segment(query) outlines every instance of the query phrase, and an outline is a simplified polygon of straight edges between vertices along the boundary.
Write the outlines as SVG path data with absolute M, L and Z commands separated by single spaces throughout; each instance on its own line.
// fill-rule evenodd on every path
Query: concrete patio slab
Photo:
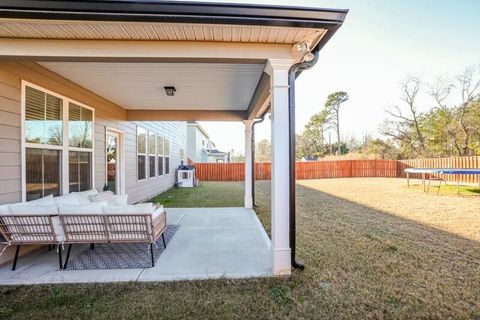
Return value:
M 167 223 L 181 225 L 166 249 L 157 261 L 154 268 L 134 269 L 92 270 L 58 270 L 58 261 L 56 249 L 48 252 L 44 248 L 32 254 L 20 258 L 16 271 L 11 271 L 11 265 L 0 266 L 0 285 L 15 284 L 80 283 L 103 282 L 152 281 L 164 281 L 227 278 L 241 278 L 271 276 L 271 260 L 270 240 L 253 210 L 241 208 L 167 208 Z M 86 247 L 79 245 L 72 248 L 71 260 Z

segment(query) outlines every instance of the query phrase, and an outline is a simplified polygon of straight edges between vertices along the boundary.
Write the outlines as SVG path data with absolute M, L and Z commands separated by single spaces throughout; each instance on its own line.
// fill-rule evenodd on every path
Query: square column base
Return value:
M 253 207 L 253 199 L 250 195 L 250 197 L 244 197 L 244 207 L 248 209 L 252 209 Z
M 272 271 L 274 275 L 290 275 L 291 273 L 291 250 L 290 248 L 278 249 L 272 248 Z

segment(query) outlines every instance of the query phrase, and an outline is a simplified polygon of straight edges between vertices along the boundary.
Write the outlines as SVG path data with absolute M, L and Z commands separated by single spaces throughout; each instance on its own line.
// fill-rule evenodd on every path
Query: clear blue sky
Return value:
M 402 104 L 399 100 L 399 89 L 402 81 L 408 74 L 423 76 L 424 80 L 430 81 L 440 74 L 454 76 L 468 66 L 480 66 L 480 1 L 476 0 L 352 0 L 298 1 L 239 1 L 247 3 L 258 3 L 313 6 L 319 7 L 351 9 L 343 26 L 321 52 L 319 61 L 313 69 L 303 73 L 297 80 L 297 131 L 301 131 L 311 115 L 320 111 L 329 93 L 341 90 L 349 93 L 350 99 L 345 105 L 341 114 L 342 126 L 342 135 L 360 137 L 367 132 L 375 135 L 378 127 L 385 117 L 384 110 L 396 104 Z M 227 150 L 232 148 L 243 152 L 243 124 L 209 123 L 202 123 L 209 132 L 219 148 Z M 270 129 L 267 123 L 258 132 L 257 138 L 269 138 Z M 429 106 L 428 96 L 424 93 L 421 102 L 425 107 Z M 224 132 L 232 132 L 228 137 Z

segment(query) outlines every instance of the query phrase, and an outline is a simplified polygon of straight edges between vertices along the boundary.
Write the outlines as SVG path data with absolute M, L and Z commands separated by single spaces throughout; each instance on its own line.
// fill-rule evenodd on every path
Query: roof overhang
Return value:
M 49 0 L 38 1 L 32 0 L 3 0 L 0 9 L 1 17 L 29 19 L 76 20 L 99 21 L 130 21 L 161 22 L 194 23 L 273 26 L 317 28 L 326 29 L 343 22 L 348 10 L 327 9 L 308 7 L 283 6 L 195 2 L 173 1 L 138 0 L 122 0 L 63 1 Z
M 270 80 L 267 74 L 260 71 L 268 59 L 280 59 L 294 63 L 296 58 L 292 56 L 292 45 L 298 42 L 306 42 L 310 50 L 322 48 L 342 23 L 348 10 L 238 4 L 128 0 L 59 1 L 3 0 L 0 6 L 0 59 L 10 59 L 34 61 L 101 96 L 118 104 L 127 110 L 127 120 L 238 120 L 251 119 L 261 114 L 268 108 L 270 96 Z M 193 65 L 203 69 L 197 76 L 198 87 L 190 80 L 190 90 L 178 90 L 177 104 L 170 104 L 175 99 L 165 100 L 152 90 L 161 90 L 161 83 L 170 81 L 169 77 L 173 72 L 158 72 L 158 79 L 152 76 L 153 70 L 161 70 L 164 64 L 175 64 L 176 72 L 188 74 Z M 132 86 L 126 86 L 112 67 L 122 63 L 138 76 L 129 78 L 130 83 L 139 82 L 152 87 L 142 91 Z M 123 87 L 122 93 L 134 95 L 137 91 L 140 98 L 136 101 L 122 98 L 110 89 Z M 205 97 L 194 100 L 182 99 L 181 95 L 186 93 L 203 92 Z M 245 88 L 241 93 L 242 99 L 232 97 L 235 87 L 243 84 Z M 219 72 L 227 68 L 227 64 L 239 66 L 235 72 Z M 218 95 L 218 99 L 207 105 L 214 93 Z M 149 99 L 157 101 L 157 105 L 144 102 Z M 105 86 L 97 85 L 102 75 Z M 104 74 L 97 75 L 98 70 L 102 70 Z M 128 105 L 120 103 L 129 100 Z

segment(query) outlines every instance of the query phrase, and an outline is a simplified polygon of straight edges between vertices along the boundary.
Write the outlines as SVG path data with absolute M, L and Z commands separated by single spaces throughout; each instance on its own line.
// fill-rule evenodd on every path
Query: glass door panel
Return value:
M 119 143 L 120 137 L 119 133 L 107 131 L 106 150 L 106 162 L 107 184 L 108 190 L 113 192 L 116 194 L 120 194 L 120 187 L 119 189 L 120 181 L 120 170 Z

